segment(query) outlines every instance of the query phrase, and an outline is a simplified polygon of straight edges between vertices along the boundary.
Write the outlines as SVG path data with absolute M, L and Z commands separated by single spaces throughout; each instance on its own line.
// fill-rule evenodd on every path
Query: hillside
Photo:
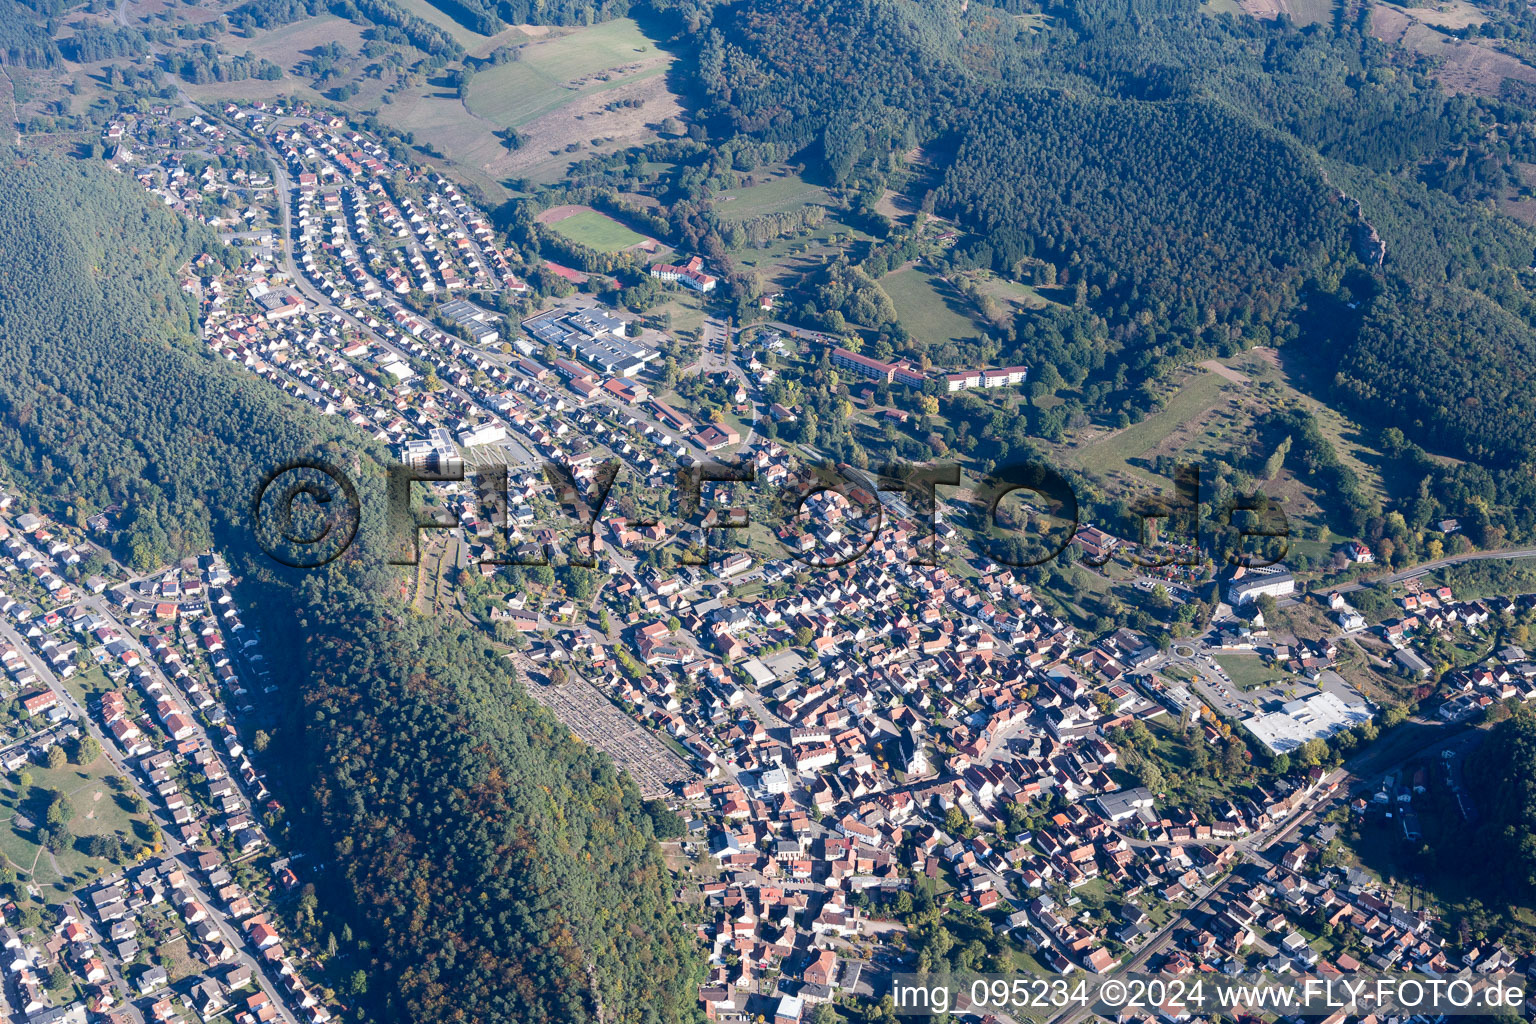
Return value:
M 1529 900 L 1536 891 L 1536 784 L 1536 717 L 1523 710 L 1494 727 L 1487 739 L 1467 758 L 1465 770 L 1468 783 L 1476 797 L 1479 819 L 1470 843 L 1459 842 L 1439 851 L 1446 867 L 1469 868 L 1469 876 L 1479 879 L 1478 890 L 1492 901 L 1518 903 Z
M 116 545 L 126 557 L 151 565 L 213 545 L 227 549 L 253 589 L 264 630 L 298 638 L 275 669 L 290 683 L 274 698 L 294 709 L 269 754 L 268 766 L 304 811 L 293 840 L 329 868 L 319 909 L 330 929 L 353 937 L 330 958 L 337 972 L 367 971 L 365 1005 L 373 1020 L 582 1021 L 664 1022 L 691 1019 L 696 960 L 669 892 L 649 821 L 634 786 L 531 701 L 503 662 L 453 624 L 418 622 L 382 596 L 377 449 L 350 426 L 305 410 L 257 379 L 180 345 L 193 334 L 192 310 L 178 283 L 177 267 L 211 240 L 100 167 L 4 152 L 0 158 L 0 449 L 11 472 L 47 508 L 63 516 L 115 500 L 133 509 Z M 368 515 L 349 555 L 314 574 L 281 575 L 251 551 L 245 510 L 258 475 L 289 458 L 318 452 L 356 471 Z

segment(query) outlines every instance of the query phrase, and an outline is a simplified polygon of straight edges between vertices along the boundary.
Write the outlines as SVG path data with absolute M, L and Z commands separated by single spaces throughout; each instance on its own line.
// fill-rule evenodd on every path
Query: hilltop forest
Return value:
M 509 667 L 457 625 L 415 619 L 384 591 L 379 518 L 382 450 L 347 423 L 323 417 L 198 349 L 193 307 L 178 283 L 177 269 L 200 253 L 223 255 L 216 238 L 149 201 L 131 182 L 94 165 L 0 149 L 0 456 L 26 497 L 69 521 L 114 501 L 130 509 L 113 543 L 122 558 L 145 569 L 218 543 L 246 578 L 241 594 L 265 633 L 305 638 L 270 650 L 286 711 L 265 763 L 298 815 L 289 839 L 326 873 L 315 880 L 331 933 L 350 936 L 329 959 L 339 978 L 363 970 L 368 983 L 351 987 L 374 1021 L 570 1022 L 598 1019 L 643 1024 L 690 1020 L 701 969 L 667 883 L 651 824 L 635 786 L 529 699 Z M 293 457 L 317 454 L 354 471 L 366 510 L 357 545 L 322 571 L 289 574 L 251 552 L 246 507 L 259 475 Z
M 1317 369 L 1311 386 L 1369 428 L 1399 430 L 1405 469 L 1421 487 L 1415 516 L 1475 506 L 1474 538 L 1493 543 L 1534 533 L 1529 466 L 1536 457 L 1536 396 L 1525 386 L 1536 314 L 1531 274 L 1536 232 L 1491 207 L 1536 153 L 1536 108 L 1513 89 L 1495 99 L 1445 93 L 1423 67 L 1370 35 L 1368 5 L 1341 5 L 1331 23 L 1306 27 L 1207 13 L 1196 0 L 1101 0 L 914 3 L 909 0 L 731 0 L 675 22 L 700 49 L 694 73 L 714 147 L 685 181 L 726 181 L 776 154 L 792 154 L 837 188 L 874 240 L 829 269 L 815 297 L 792 313 L 835 330 L 844 319 L 877 329 L 876 349 L 941 363 L 955 356 L 1034 366 L 1035 396 L 1072 387 L 1068 401 L 1092 415 L 1133 422 L 1159 407 L 1154 383 L 1184 364 L 1262 344 L 1294 347 Z M 923 211 L 948 218 L 962 230 L 942 270 L 978 268 L 1067 292 L 1075 309 L 1023 310 L 996 324 L 974 352 L 940 351 L 891 320 L 876 281 L 912 254 L 909 230 L 875 209 L 888 188 L 901 186 Z M 1031 407 L 971 435 L 1005 453 L 1031 449 L 1030 434 L 1060 440 L 1060 414 Z M 826 415 L 836 396 L 811 394 L 823 450 L 861 465 L 883 457 Z M 674 226 L 725 259 L 729 232 L 706 212 Z M 940 399 L 948 424 L 967 417 L 965 398 Z M 587 187 L 613 183 L 613 165 L 589 179 Z

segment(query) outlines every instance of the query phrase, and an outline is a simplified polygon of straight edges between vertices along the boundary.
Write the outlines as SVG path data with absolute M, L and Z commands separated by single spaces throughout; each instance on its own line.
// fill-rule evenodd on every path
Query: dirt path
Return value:
M 552 207 L 536 215 L 534 219 L 541 224 L 550 225 L 578 214 L 592 210 L 590 206 L 566 204 Z
M 1224 364 L 1213 358 L 1200 362 L 1199 366 L 1232 382 L 1242 385 L 1250 384 L 1250 378 L 1244 374 Z
M 9 112 L 6 118 L 6 122 L 15 132 L 15 144 L 19 147 L 23 141 L 20 129 L 19 110 L 16 103 L 14 82 L 11 78 L 8 71 L 4 66 L 0 64 L 0 74 L 4 80 L 3 89 L 0 89 L 0 108 Z

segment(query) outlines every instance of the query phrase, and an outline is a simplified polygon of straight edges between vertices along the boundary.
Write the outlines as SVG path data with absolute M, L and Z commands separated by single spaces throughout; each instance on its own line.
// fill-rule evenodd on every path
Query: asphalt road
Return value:
M 1361 589 L 1368 584 L 1380 585 L 1400 582 L 1420 577 L 1442 567 L 1473 561 L 1503 561 L 1536 558 L 1536 546 L 1504 551 L 1484 551 L 1470 552 L 1423 563 L 1399 572 L 1342 585 L 1331 589 L 1343 593 L 1353 592 Z

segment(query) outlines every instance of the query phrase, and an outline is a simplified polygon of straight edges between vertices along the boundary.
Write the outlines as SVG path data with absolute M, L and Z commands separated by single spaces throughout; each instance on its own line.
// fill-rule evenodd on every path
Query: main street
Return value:
M 1330 589 L 1342 593 L 1348 593 L 1362 589 L 1367 585 L 1388 585 L 1421 577 L 1440 568 L 1475 561 L 1506 561 L 1536 558 L 1536 546 L 1502 551 L 1474 551 L 1422 563 L 1401 571 L 1370 579 L 1344 584 Z

